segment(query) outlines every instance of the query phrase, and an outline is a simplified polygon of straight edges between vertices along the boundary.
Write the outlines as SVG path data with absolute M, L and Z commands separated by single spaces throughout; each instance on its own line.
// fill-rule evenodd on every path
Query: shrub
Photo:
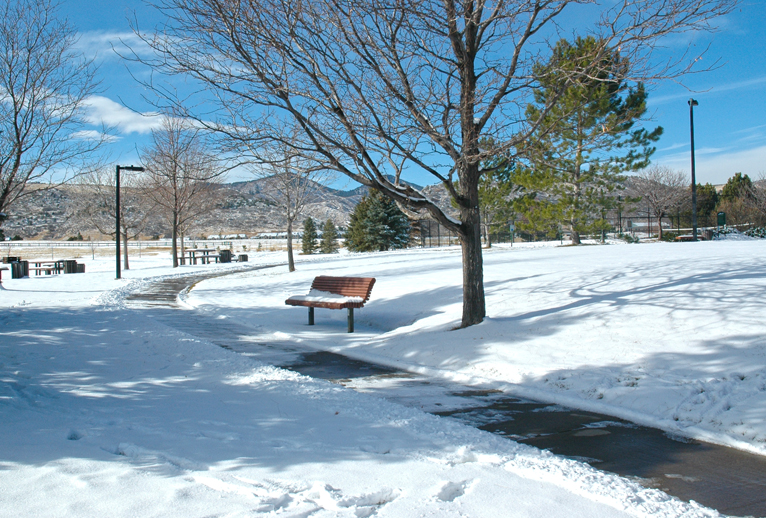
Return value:
M 766 238 L 766 227 L 754 227 L 744 232 L 745 235 L 752 237 L 761 238 L 761 239 Z

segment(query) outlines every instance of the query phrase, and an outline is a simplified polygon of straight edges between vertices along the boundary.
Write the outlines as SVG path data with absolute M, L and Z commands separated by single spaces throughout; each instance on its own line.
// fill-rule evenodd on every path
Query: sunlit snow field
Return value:
M 158 277 L 217 269 L 239 269 L 240 264 L 168 268 L 168 256 L 133 258 L 124 279 L 115 281 L 113 259 L 84 260 L 87 273 L 2 281 L 0 310 L 0 516 L 621 516 L 717 516 L 716 512 L 685 503 L 592 468 L 411 409 L 265 365 L 169 328 L 152 318 L 152 310 L 126 309 L 123 297 Z M 457 248 L 299 258 L 298 271 L 290 274 L 284 266 L 240 273 L 201 282 L 181 299 L 187 310 L 250 327 L 253 342 L 299 344 L 469 383 L 489 384 L 514 394 L 603 412 L 686 435 L 766 454 L 766 342 L 763 331 L 766 299 L 766 242 L 725 241 L 708 243 L 496 248 L 484 252 L 488 318 L 480 325 L 458 331 L 461 307 L 460 252 Z M 369 304 L 356 312 L 356 333 L 346 334 L 346 312 L 316 309 L 316 326 L 306 326 L 306 309 L 285 306 L 287 296 L 307 293 L 313 277 L 318 274 L 372 276 L 377 279 Z M 251 254 L 251 265 L 284 263 L 283 253 Z

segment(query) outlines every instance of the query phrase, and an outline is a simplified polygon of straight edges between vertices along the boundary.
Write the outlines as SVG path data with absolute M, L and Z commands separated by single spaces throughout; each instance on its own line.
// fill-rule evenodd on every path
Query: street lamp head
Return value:
M 688 104 L 693 107 L 694 106 L 698 106 L 699 103 L 695 99 L 691 98 L 693 99 L 689 99 Z
M 129 165 L 131 166 L 116 166 L 121 170 L 139 172 L 144 172 L 145 168 L 144 167 Z

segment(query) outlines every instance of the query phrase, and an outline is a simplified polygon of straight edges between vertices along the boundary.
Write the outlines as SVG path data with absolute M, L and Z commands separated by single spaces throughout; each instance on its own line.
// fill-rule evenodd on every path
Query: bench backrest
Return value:
M 362 298 L 362 304 L 368 301 L 376 278 L 347 277 L 317 276 L 312 283 L 311 289 L 315 290 L 324 291 L 348 297 L 358 297 Z

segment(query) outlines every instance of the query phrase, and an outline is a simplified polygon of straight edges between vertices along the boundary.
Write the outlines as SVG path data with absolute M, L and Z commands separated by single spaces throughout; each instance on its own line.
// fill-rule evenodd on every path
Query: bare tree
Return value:
M 260 153 L 262 166 L 259 173 L 266 176 L 262 193 L 279 208 L 286 219 L 288 266 L 290 272 L 295 271 L 295 267 L 293 251 L 293 225 L 296 220 L 304 211 L 307 205 L 319 199 L 321 195 L 320 187 L 330 180 L 332 174 L 326 169 L 316 169 L 317 162 L 307 160 L 293 151 L 293 145 L 278 144 L 268 154 Z
M 152 83 L 153 90 L 178 107 L 189 106 L 184 113 L 225 135 L 253 147 L 275 141 L 289 144 L 286 132 L 297 124 L 303 135 L 293 150 L 380 192 L 412 211 L 425 212 L 458 235 L 463 251 L 463 327 L 482 322 L 485 312 L 478 185 L 486 171 L 480 166 L 484 160 L 510 151 L 527 139 L 558 99 L 551 95 L 537 120 L 526 120 L 523 108 L 539 83 L 533 65 L 548 56 L 569 11 L 580 21 L 594 10 L 577 6 L 588 1 L 548 0 L 529 1 L 337 0 L 154 0 L 169 19 L 161 34 L 139 34 L 160 56 L 150 65 L 162 73 L 190 75 L 201 83 L 206 102 L 194 103 L 176 97 L 173 84 Z M 597 50 L 603 57 L 618 49 L 629 61 L 633 80 L 681 74 L 686 68 L 685 59 L 652 67 L 652 51 L 662 36 L 683 31 L 709 29 L 710 19 L 733 8 L 734 0 L 617 0 L 593 20 L 589 29 L 602 43 Z M 458 207 L 459 217 L 452 217 L 402 177 L 415 173 L 429 175 L 447 188 Z M 591 73 L 576 65 L 567 67 L 568 78 L 562 86 Z M 217 102 L 220 119 L 211 122 L 208 102 Z M 478 144 L 482 137 L 490 137 L 495 146 L 484 149 Z
M 142 151 L 142 160 L 146 168 L 145 193 L 164 214 L 171 228 L 173 267 L 179 266 L 178 245 L 179 235 L 204 214 L 215 208 L 217 188 L 214 184 L 225 171 L 204 144 L 200 129 L 182 119 L 168 116 L 164 118 L 161 128 L 152 131 L 152 144 Z
M 93 225 L 102 234 L 115 237 L 115 221 L 116 217 L 115 188 L 116 178 L 113 169 L 102 168 L 80 177 L 80 195 L 76 201 L 76 209 L 73 215 Z M 134 175 L 126 175 L 121 178 L 120 232 L 123 243 L 123 266 L 124 270 L 129 270 L 129 260 L 128 243 L 130 239 L 136 239 L 144 230 L 153 211 L 153 204 L 142 187 L 141 179 Z
M 642 202 L 646 204 L 651 214 L 657 219 L 659 231 L 659 239 L 663 238 L 662 227 L 662 218 L 671 215 L 673 210 L 679 209 L 685 198 L 688 186 L 686 176 L 680 171 L 676 171 L 664 166 L 654 165 L 642 171 L 630 179 L 629 186 L 629 194 L 636 197 L 640 197 Z
M 76 31 L 65 21 L 57 18 L 57 4 L 49 0 L 16 0 L 3 2 L 0 8 L 0 213 L 6 213 L 18 198 L 28 193 L 26 186 L 32 182 L 52 183 L 54 175 L 59 183 L 81 168 L 83 164 L 106 139 L 104 133 L 83 131 L 87 122 L 84 113 L 88 97 L 96 91 L 95 69 L 92 62 L 75 51 Z
M 753 217 L 757 220 L 757 224 L 764 225 L 766 222 L 766 175 L 762 171 L 757 180 L 753 182 L 751 187 L 748 191 L 746 195 L 740 197 L 744 199 L 745 203 L 751 211 Z

